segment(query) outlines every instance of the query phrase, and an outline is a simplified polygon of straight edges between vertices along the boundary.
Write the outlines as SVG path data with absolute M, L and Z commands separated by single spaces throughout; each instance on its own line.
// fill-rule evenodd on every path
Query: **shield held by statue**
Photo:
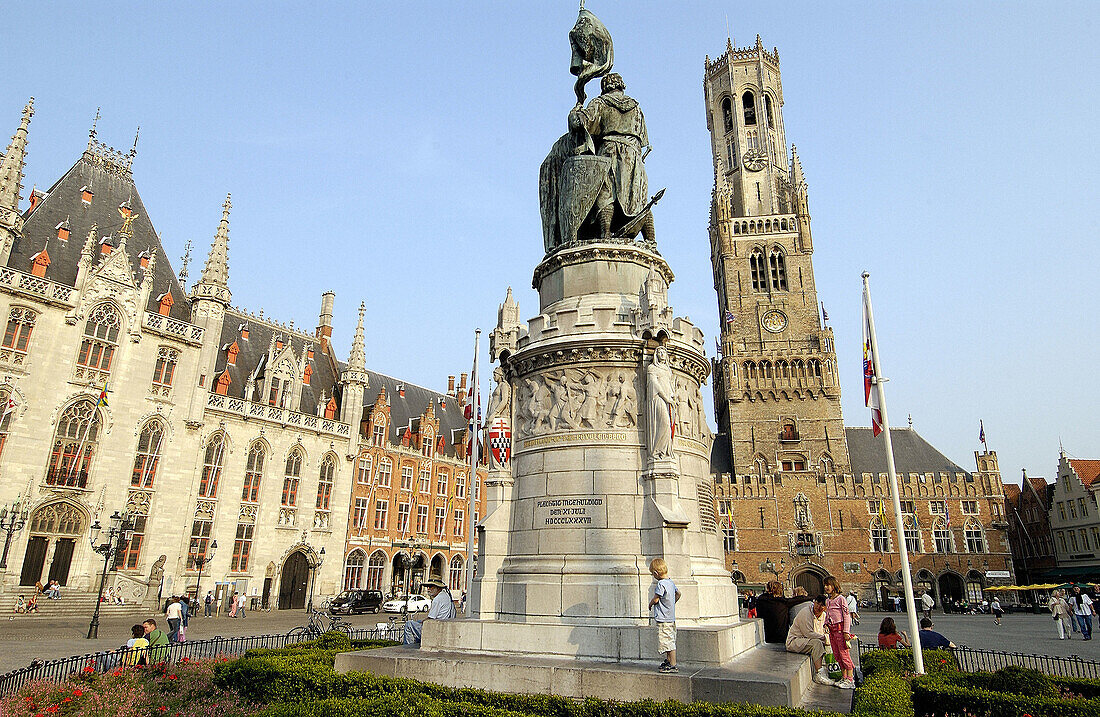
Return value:
M 489 430 L 489 439 L 491 451 L 494 459 L 497 464 L 502 466 L 507 464 L 510 460 L 511 444 L 511 431 L 510 426 L 507 420 L 503 418 L 497 418 L 492 423 Z
M 559 186 L 558 211 L 560 234 L 564 243 L 575 241 L 580 227 L 594 206 L 599 190 L 609 178 L 612 162 L 610 158 L 595 155 L 585 154 L 572 156 L 565 159 L 562 166 Z

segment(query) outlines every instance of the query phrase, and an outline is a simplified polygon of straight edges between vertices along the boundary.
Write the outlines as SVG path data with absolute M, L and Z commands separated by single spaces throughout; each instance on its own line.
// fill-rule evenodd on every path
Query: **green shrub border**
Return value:
M 477 717 L 749 717 L 839 717 L 831 712 L 749 704 L 725 704 L 642 701 L 625 702 L 591 699 L 579 701 L 552 695 L 517 695 L 462 688 L 451 688 L 410 679 L 355 672 L 339 674 L 333 668 L 336 653 L 350 649 L 351 643 L 327 636 L 310 644 L 304 643 L 280 650 L 253 650 L 237 660 L 215 665 L 215 684 L 220 687 L 237 690 L 244 699 L 269 706 L 264 717 L 405 717 L 413 714 L 426 717 L 448 717 L 462 715 Z M 381 643 L 363 647 L 382 647 L 393 643 Z

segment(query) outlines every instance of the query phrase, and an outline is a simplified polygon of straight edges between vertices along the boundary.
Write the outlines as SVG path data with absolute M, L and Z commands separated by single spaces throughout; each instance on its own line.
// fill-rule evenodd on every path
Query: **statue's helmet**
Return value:
M 609 73 L 601 78 L 601 93 L 605 94 L 619 90 L 625 90 L 625 83 L 622 77 L 617 73 Z

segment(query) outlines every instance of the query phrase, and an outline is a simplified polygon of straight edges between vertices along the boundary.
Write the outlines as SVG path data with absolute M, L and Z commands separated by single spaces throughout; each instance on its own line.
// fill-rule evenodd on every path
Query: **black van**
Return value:
M 329 609 L 332 614 L 357 614 L 367 612 L 379 613 L 383 600 L 382 592 L 375 590 L 346 590 L 332 600 Z

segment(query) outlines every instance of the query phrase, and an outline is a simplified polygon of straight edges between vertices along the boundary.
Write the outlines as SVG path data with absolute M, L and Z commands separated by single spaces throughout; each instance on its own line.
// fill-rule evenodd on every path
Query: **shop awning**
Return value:
M 1068 566 L 1053 569 L 1040 574 L 1038 577 L 1048 582 L 1063 583 L 1067 582 L 1090 583 L 1094 583 L 1100 581 L 1100 567 L 1094 566 Z

